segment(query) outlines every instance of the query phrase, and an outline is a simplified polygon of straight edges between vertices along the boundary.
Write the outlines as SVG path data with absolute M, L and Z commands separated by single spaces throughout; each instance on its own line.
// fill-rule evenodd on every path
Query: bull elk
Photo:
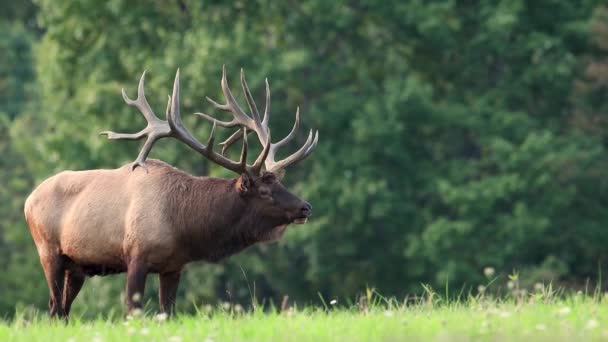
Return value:
M 262 119 L 241 70 L 241 83 L 250 112 L 246 113 L 237 102 L 229 88 L 224 66 L 221 87 L 226 103 L 221 104 L 207 98 L 216 109 L 232 113 L 232 121 L 219 121 L 203 113 L 195 113 L 214 124 L 206 145 L 200 142 L 183 126 L 179 106 L 179 68 L 176 75 L 166 112 L 167 121 L 159 119 L 148 104 L 144 92 L 145 71 L 141 76 L 136 100 L 131 100 L 122 89 L 124 101 L 142 112 L 148 124 L 142 131 L 132 134 L 101 131 L 110 139 L 134 139 L 147 138 L 136 160 L 118 169 L 108 170 L 64 171 L 43 181 L 26 200 L 24 209 L 26 220 L 37 249 L 50 292 L 49 309 L 51 316 L 66 317 L 87 276 L 127 273 L 126 302 L 129 312 L 140 307 L 147 274 L 156 272 L 159 276 L 159 299 L 161 312 L 172 314 L 174 307 L 180 274 L 185 264 L 198 260 L 216 262 L 259 242 L 280 239 L 289 224 L 303 224 L 311 214 L 311 205 L 292 194 L 280 182 L 285 168 L 306 158 L 318 144 L 318 133 L 311 130 L 305 143 L 298 151 L 282 160 L 275 160 L 277 150 L 292 140 L 298 128 L 300 117 L 298 109 L 293 129 L 285 138 L 275 143 L 271 142 L 269 126 L 270 89 L 266 79 L 266 105 Z M 146 159 L 154 143 L 164 137 L 175 138 L 213 162 L 237 174 L 238 178 L 230 179 L 192 176 L 161 161 Z M 248 146 L 247 137 L 253 131 L 264 148 L 251 166 L 247 161 Z M 221 153 L 214 151 L 216 126 L 238 129 L 222 145 Z M 233 161 L 225 156 L 226 149 L 242 139 L 240 161 Z

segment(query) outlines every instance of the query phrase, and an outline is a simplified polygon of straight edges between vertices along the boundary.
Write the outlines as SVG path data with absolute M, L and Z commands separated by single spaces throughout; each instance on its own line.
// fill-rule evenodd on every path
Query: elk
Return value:
M 36 246 L 50 293 L 49 310 L 51 317 L 68 317 L 71 306 L 86 278 L 127 272 L 126 303 L 129 312 L 141 308 L 146 278 L 149 273 L 157 273 L 159 277 L 159 301 L 161 313 L 173 314 L 181 270 L 187 263 L 198 260 L 216 262 L 259 242 L 278 240 L 290 224 L 303 224 L 311 214 L 311 205 L 288 191 L 280 182 L 286 168 L 306 158 L 318 144 L 318 132 L 310 131 L 307 140 L 298 151 L 281 160 L 275 160 L 276 151 L 293 139 L 300 122 L 299 108 L 292 131 L 280 142 L 272 143 L 269 126 L 270 89 L 266 79 L 266 106 L 262 119 L 241 71 L 241 83 L 250 112 L 246 113 L 236 101 L 229 87 L 224 65 L 221 86 L 226 103 L 222 104 L 207 98 L 215 108 L 232 114 L 232 121 L 219 121 L 204 113 L 195 113 L 213 124 L 207 144 L 200 143 L 183 125 L 179 105 L 179 68 L 176 74 L 172 92 L 169 96 L 165 120 L 158 119 L 148 103 L 144 92 L 145 70 L 140 79 L 136 100 L 130 99 L 123 88 L 122 94 L 126 103 L 137 108 L 147 120 L 147 126 L 138 133 L 131 134 L 102 131 L 109 139 L 146 139 L 136 160 L 120 168 L 109 170 L 63 171 L 43 181 L 26 200 L 24 210 L 27 223 Z M 146 160 L 154 142 L 165 137 L 175 138 L 211 161 L 237 174 L 235 179 L 192 176 L 159 160 Z M 247 162 L 248 146 L 247 137 L 253 131 L 264 148 L 252 165 Z M 221 153 L 214 151 L 216 126 L 238 129 L 222 145 Z M 224 151 L 242 138 L 242 147 L 239 162 L 227 158 Z

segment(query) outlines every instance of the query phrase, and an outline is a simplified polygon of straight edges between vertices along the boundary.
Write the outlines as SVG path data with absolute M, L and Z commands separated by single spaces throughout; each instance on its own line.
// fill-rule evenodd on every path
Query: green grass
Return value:
M 319 308 L 296 310 L 280 313 L 275 311 L 239 313 L 219 308 L 209 313 L 179 316 L 175 319 L 165 320 L 152 314 L 134 319 L 113 318 L 109 319 L 84 320 L 73 317 L 68 324 L 50 321 L 41 314 L 28 318 L 23 314 L 10 321 L 0 321 L 0 341 L 122 341 L 126 340 L 143 341 L 532 341 L 573 341 L 608 340 L 608 304 L 597 294 L 592 297 L 579 294 L 560 299 L 540 294 L 505 300 L 497 300 L 480 297 L 447 303 L 432 295 L 413 305 L 403 306 L 393 301 L 375 302 L 367 309 L 356 306 L 349 308 Z

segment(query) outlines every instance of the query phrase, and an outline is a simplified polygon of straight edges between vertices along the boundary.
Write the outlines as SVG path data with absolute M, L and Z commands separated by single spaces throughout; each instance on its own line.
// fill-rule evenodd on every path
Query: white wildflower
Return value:
M 489 278 L 491 278 L 495 273 L 495 269 L 492 267 L 485 267 L 483 271 L 484 275 Z
M 139 317 L 143 315 L 143 310 L 138 308 L 135 308 L 137 309 L 133 309 L 130 313 L 130 316 L 133 318 Z
M 337 304 L 337 300 L 336 299 L 332 299 L 330 302 L 331 305 L 336 305 Z
M 564 316 L 568 315 L 571 311 L 571 308 L 569 307 L 562 307 L 557 311 L 557 315 L 560 316 Z
M 496 307 L 488 307 L 490 308 L 486 308 L 488 309 L 486 310 L 488 314 L 498 315 L 500 313 L 500 309 L 499 311 Z
M 168 316 L 168 314 L 166 313 L 160 313 L 155 316 L 155 320 L 159 321 L 160 322 L 167 320 Z
M 599 322 L 598 321 L 594 319 L 589 319 L 591 320 L 588 320 L 585 326 L 585 328 L 590 330 L 593 329 L 597 328 L 599 326 Z

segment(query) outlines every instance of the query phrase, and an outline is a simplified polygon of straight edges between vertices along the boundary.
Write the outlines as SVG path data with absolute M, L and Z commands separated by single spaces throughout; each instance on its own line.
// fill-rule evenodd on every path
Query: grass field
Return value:
M 50 321 L 41 313 L 30 318 L 19 314 L 14 320 L 0 322 L 0 341 L 190 341 L 413 341 L 593 341 L 608 340 L 608 304 L 600 295 L 588 296 L 581 294 L 558 298 L 532 294 L 518 299 L 501 300 L 479 297 L 447 303 L 432 297 L 408 306 L 391 301 L 347 308 L 335 306 L 288 311 L 281 313 L 272 310 L 249 312 L 242 312 L 226 307 L 195 315 L 184 315 L 168 320 L 163 316 L 150 314 L 128 319 L 119 318 L 84 320 L 74 316 L 68 324 Z

